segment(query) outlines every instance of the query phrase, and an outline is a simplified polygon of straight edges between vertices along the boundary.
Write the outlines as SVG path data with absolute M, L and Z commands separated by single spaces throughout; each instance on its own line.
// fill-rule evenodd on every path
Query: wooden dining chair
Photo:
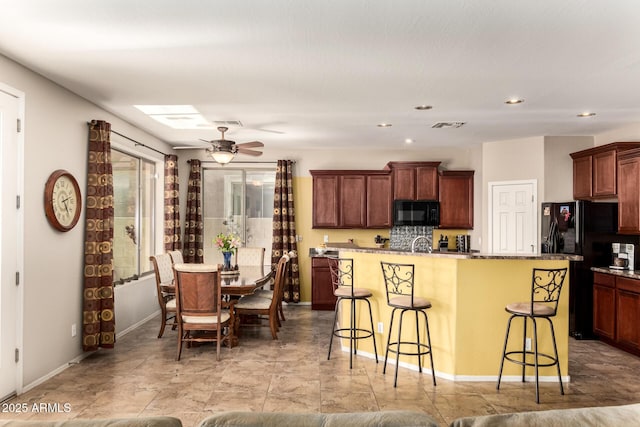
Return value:
M 276 270 L 273 294 L 273 298 L 265 298 L 254 294 L 241 297 L 235 304 L 235 313 L 237 316 L 248 315 L 257 315 L 260 320 L 267 316 L 273 339 L 278 339 L 277 334 L 279 328 L 278 323 L 278 303 L 281 299 L 286 278 L 286 271 L 290 258 L 288 254 L 281 257 L 277 265 Z
M 207 264 L 181 264 L 173 265 L 175 275 L 178 328 L 178 347 L 176 360 L 180 360 L 183 342 L 216 342 L 216 359 L 220 360 L 221 341 L 229 337 L 234 320 L 233 310 L 222 310 L 221 277 L 218 266 Z M 223 337 L 222 330 L 227 326 L 227 332 Z
M 284 297 L 284 292 L 285 288 L 284 283 L 281 289 L 281 293 L 278 297 L 277 304 L 278 304 L 277 309 L 279 315 L 277 318 L 279 327 L 281 326 L 281 322 L 286 320 L 283 309 L 282 304 Z M 270 286 L 273 289 L 259 289 L 254 292 L 254 295 L 269 299 L 273 298 L 274 294 L 274 289 L 275 278 Z M 289 256 L 290 260 L 296 257 L 297 255 L 296 251 L 290 251 L 286 254 Z
M 176 305 L 174 279 L 171 256 L 167 253 L 150 256 L 154 268 L 156 284 L 156 291 L 161 312 L 161 324 L 158 338 L 162 337 L 168 321 L 172 321 L 171 325 L 173 330 L 177 328 L 176 311 Z

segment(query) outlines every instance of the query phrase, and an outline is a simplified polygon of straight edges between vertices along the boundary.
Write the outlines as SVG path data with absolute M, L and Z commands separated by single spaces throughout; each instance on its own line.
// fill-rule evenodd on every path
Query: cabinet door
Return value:
M 613 340 L 615 339 L 615 288 L 607 284 L 603 284 L 603 281 L 597 281 L 597 274 L 594 274 L 593 299 L 593 325 L 594 333 L 600 336 Z M 614 276 L 610 276 L 610 281 L 614 280 Z
M 438 172 L 437 167 L 427 166 L 429 167 L 416 167 L 416 200 L 438 200 Z
M 373 175 L 367 176 L 366 207 L 367 218 L 366 219 L 366 228 L 392 228 L 392 185 L 391 174 L 388 175 Z
M 408 168 L 402 168 L 398 167 L 393 169 L 393 200 L 416 200 L 416 191 L 415 187 L 416 177 L 416 168 L 412 167 Z
M 439 228 L 473 229 L 473 171 L 443 171 L 439 178 L 440 223 Z
M 618 228 L 620 233 L 635 234 L 640 233 L 640 158 L 635 157 L 621 160 L 618 163 Z
M 340 184 L 339 188 L 340 198 L 340 226 L 346 228 L 365 228 L 366 222 L 366 180 L 364 175 L 346 175 L 340 177 Z
M 592 195 L 594 198 L 599 197 L 615 197 L 617 193 L 616 176 L 616 160 L 617 158 L 615 149 L 601 153 L 593 154 L 592 159 L 593 175 L 592 182 L 593 186 L 592 191 Z
M 616 295 L 617 322 L 616 329 L 616 336 L 617 342 L 623 346 L 635 349 L 640 349 L 640 294 L 624 290 L 618 289 Z
M 581 157 L 573 159 L 573 196 L 575 200 L 589 200 L 592 196 L 592 156 L 587 156 Z
M 333 310 L 335 306 L 336 298 L 333 293 L 333 289 L 331 281 L 331 277 L 329 268 L 327 258 L 323 257 L 313 257 L 311 262 L 312 268 L 311 274 L 312 286 L 312 310 Z
M 334 228 L 339 226 L 339 203 L 338 199 L 339 191 L 339 181 L 338 176 L 332 175 L 313 176 L 313 201 L 312 224 L 312 228 Z

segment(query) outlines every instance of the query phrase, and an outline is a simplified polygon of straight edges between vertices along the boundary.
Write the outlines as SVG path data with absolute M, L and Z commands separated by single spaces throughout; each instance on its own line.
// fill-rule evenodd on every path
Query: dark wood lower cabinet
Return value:
M 615 339 L 615 306 L 616 302 L 615 297 L 615 288 L 613 287 L 603 286 L 594 282 L 593 292 L 594 294 L 594 303 L 593 324 L 594 332 L 601 337 L 604 337 L 613 340 Z
M 312 310 L 334 310 L 337 297 L 336 299 L 333 293 L 333 287 L 331 282 L 331 278 L 328 261 L 327 257 L 311 257 L 311 264 L 312 296 Z
M 594 332 L 604 341 L 617 347 L 640 356 L 640 280 L 626 277 L 617 276 L 595 272 L 593 292 L 594 296 Z
M 622 346 L 640 354 L 640 280 L 617 277 L 616 282 L 617 287 L 616 292 L 616 317 L 617 321 L 616 330 L 616 341 Z

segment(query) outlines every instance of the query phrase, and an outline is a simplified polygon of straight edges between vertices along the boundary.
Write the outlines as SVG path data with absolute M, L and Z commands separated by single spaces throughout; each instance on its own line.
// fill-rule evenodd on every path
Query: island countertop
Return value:
M 470 252 L 446 251 L 441 251 L 435 250 L 432 252 L 425 252 L 419 251 L 413 252 L 405 250 L 401 250 L 386 248 L 354 247 L 344 248 L 346 247 L 327 247 L 322 250 L 335 254 L 336 252 L 348 250 L 350 252 L 375 254 L 384 255 L 402 255 L 457 259 L 489 259 L 538 260 L 583 261 L 582 255 L 568 254 L 553 254 L 549 253 L 535 254 L 499 254 L 483 253 L 474 251 Z

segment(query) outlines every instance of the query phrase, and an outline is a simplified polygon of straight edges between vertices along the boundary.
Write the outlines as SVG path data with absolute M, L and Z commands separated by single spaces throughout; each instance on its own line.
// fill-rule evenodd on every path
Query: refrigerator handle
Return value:
M 582 246 L 581 239 L 582 233 L 581 226 L 582 228 L 581 220 L 582 214 L 580 209 L 580 205 L 581 205 L 580 201 L 575 201 L 575 209 L 574 220 L 575 240 L 576 248 L 581 248 Z M 582 249 L 580 249 L 580 253 L 582 253 Z

